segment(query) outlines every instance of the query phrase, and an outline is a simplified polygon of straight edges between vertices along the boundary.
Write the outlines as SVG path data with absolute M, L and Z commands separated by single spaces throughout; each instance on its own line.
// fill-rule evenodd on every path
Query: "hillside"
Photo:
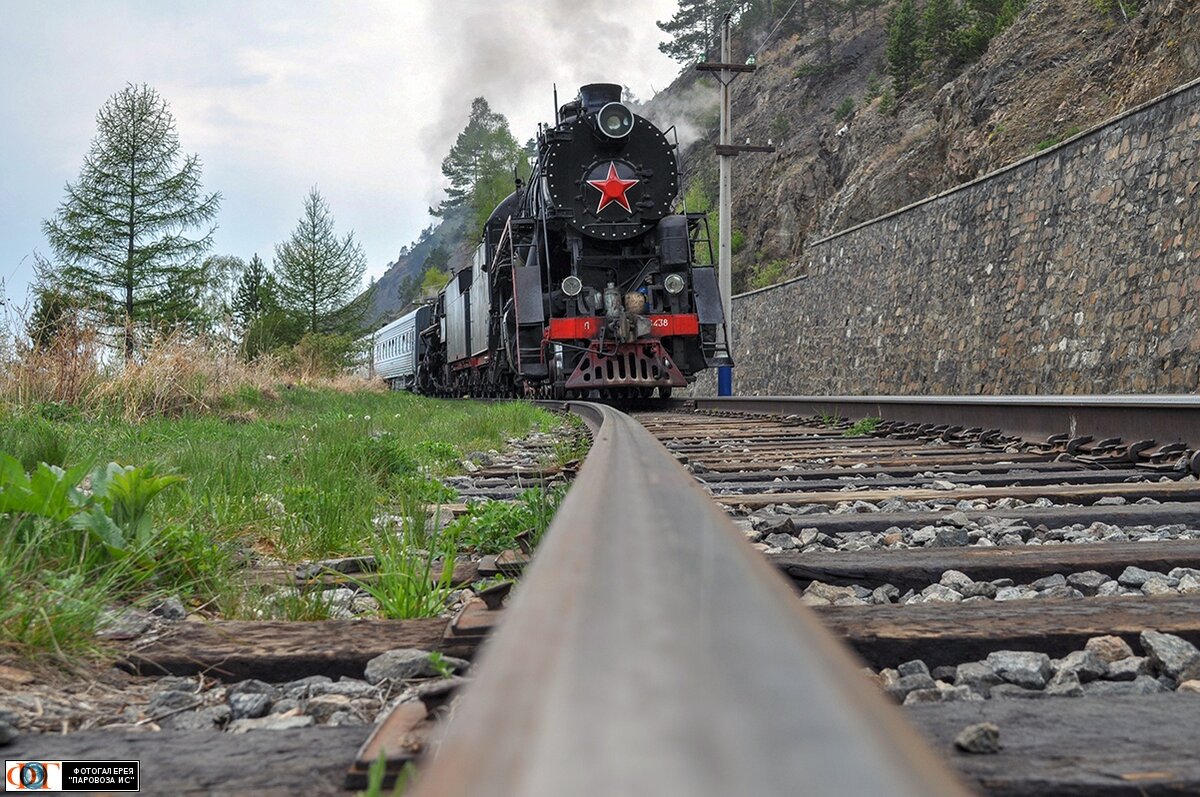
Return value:
M 758 287 L 800 271 L 805 240 L 845 228 L 963 183 L 1072 135 L 1200 74 L 1200 14 L 1192 1 L 1152 0 L 1126 22 L 1117 10 L 1100 12 L 1097 0 L 1031 0 L 1011 26 L 995 37 L 978 61 L 954 68 L 948 63 L 928 65 L 925 78 L 887 113 L 885 65 L 888 7 L 846 19 L 831 32 L 832 67 L 822 67 L 822 43 L 797 20 L 788 20 L 757 58 L 758 71 L 734 82 L 734 141 L 775 142 L 779 151 L 770 155 L 744 155 L 735 160 L 734 197 L 735 248 L 745 238 L 735 257 L 735 289 Z M 673 85 L 650 101 L 647 114 L 662 121 L 683 111 L 708 124 L 700 139 L 685 149 L 683 161 L 690 182 L 699 181 L 713 200 L 716 196 L 715 130 L 716 83 L 692 71 L 684 71 Z M 740 61 L 766 37 L 766 31 L 735 31 L 735 61 Z
M 918 85 L 896 100 L 886 73 L 887 23 L 894 3 L 845 17 L 831 27 L 827 49 L 816 24 L 796 11 L 767 39 L 775 19 L 734 31 L 734 61 L 741 61 L 767 41 L 756 57 L 759 70 L 734 81 L 734 140 L 776 144 L 776 154 L 739 156 L 734 165 L 734 286 L 737 291 L 764 286 L 802 272 L 805 241 L 846 228 L 961 184 L 1059 141 L 1200 75 L 1200 11 L 1195 0 L 1149 0 L 1126 21 L 1112 0 L 1030 0 L 1010 27 L 994 37 L 980 57 L 967 63 L 927 60 Z M 688 66 L 672 84 L 637 110 L 663 127 L 677 126 L 687 184 L 693 195 L 716 201 L 717 91 L 715 81 Z M 378 325 L 398 316 L 407 306 L 403 288 L 424 273 L 425 258 L 440 245 L 451 253 L 451 266 L 464 255 L 463 218 L 451 216 L 402 252 L 379 280 L 371 316 Z
M 451 265 L 464 255 L 457 250 L 463 237 L 466 220 L 466 212 L 451 212 L 441 221 L 425 230 L 415 243 L 403 248 L 395 260 L 388 264 L 385 271 L 376 282 L 371 307 L 367 318 L 368 328 L 374 329 L 400 316 L 410 307 L 426 269 L 426 261 L 432 253 L 440 248 L 448 253 Z

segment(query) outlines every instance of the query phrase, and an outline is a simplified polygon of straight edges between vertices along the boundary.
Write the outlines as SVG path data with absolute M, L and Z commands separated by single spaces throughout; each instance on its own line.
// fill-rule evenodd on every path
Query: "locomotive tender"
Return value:
M 456 272 L 433 303 L 430 323 L 422 327 L 413 381 L 418 392 L 442 395 L 634 398 L 658 394 L 665 398 L 706 368 L 731 364 L 715 269 L 695 263 L 697 246 L 710 247 L 704 213 L 674 212 L 681 181 L 675 149 L 665 133 L 620 102 L 621 87 L 612 83 L 583 85 L 577 99 L 559 107 L 557 123 L 538 132 L 536 160 L 529 180 L 499 204 L 488 219 L 471 265 Z M 399 375 L 394 383 L 408 381 L 408 375 Z

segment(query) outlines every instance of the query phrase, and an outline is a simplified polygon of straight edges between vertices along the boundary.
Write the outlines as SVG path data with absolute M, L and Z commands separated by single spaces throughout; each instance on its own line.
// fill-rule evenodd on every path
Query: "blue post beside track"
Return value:
M 733 369 L 729 366 L 723 366 L 718 368 L 718 396 L 732 396 Z

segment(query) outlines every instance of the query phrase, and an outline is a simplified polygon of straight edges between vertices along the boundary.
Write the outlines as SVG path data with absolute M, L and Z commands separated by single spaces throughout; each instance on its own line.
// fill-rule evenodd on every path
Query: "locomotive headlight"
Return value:
M 626 137 L 633 128 L 633 114 L 627 107 L 617 102 L 612 102 L 603 106 L 597 115 L 597 124 L 601 132 L 611 138 L 618 139 Z
M 562 281 L 561 286 L 563 293 L 571 297 L 577 296 L 581 291 L 583 286 L 581 280 L 576 276 L 572 275 L 567 277 Z
M 685 280 L 679 273 L 670 273 L 664 279 L 663 284 L 665 289 L 672 294 L 678 294 L 682 292 L 685 286 Z

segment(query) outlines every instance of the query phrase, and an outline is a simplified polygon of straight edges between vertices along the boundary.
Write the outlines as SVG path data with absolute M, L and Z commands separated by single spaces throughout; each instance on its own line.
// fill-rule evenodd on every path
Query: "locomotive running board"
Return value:
M 687 381 L 657 340 L 620 344 L 613 353 L 600 353 L 594 343 L 584 355 L 564 386 L 570 390 L 618 387 L 686 387 Z

